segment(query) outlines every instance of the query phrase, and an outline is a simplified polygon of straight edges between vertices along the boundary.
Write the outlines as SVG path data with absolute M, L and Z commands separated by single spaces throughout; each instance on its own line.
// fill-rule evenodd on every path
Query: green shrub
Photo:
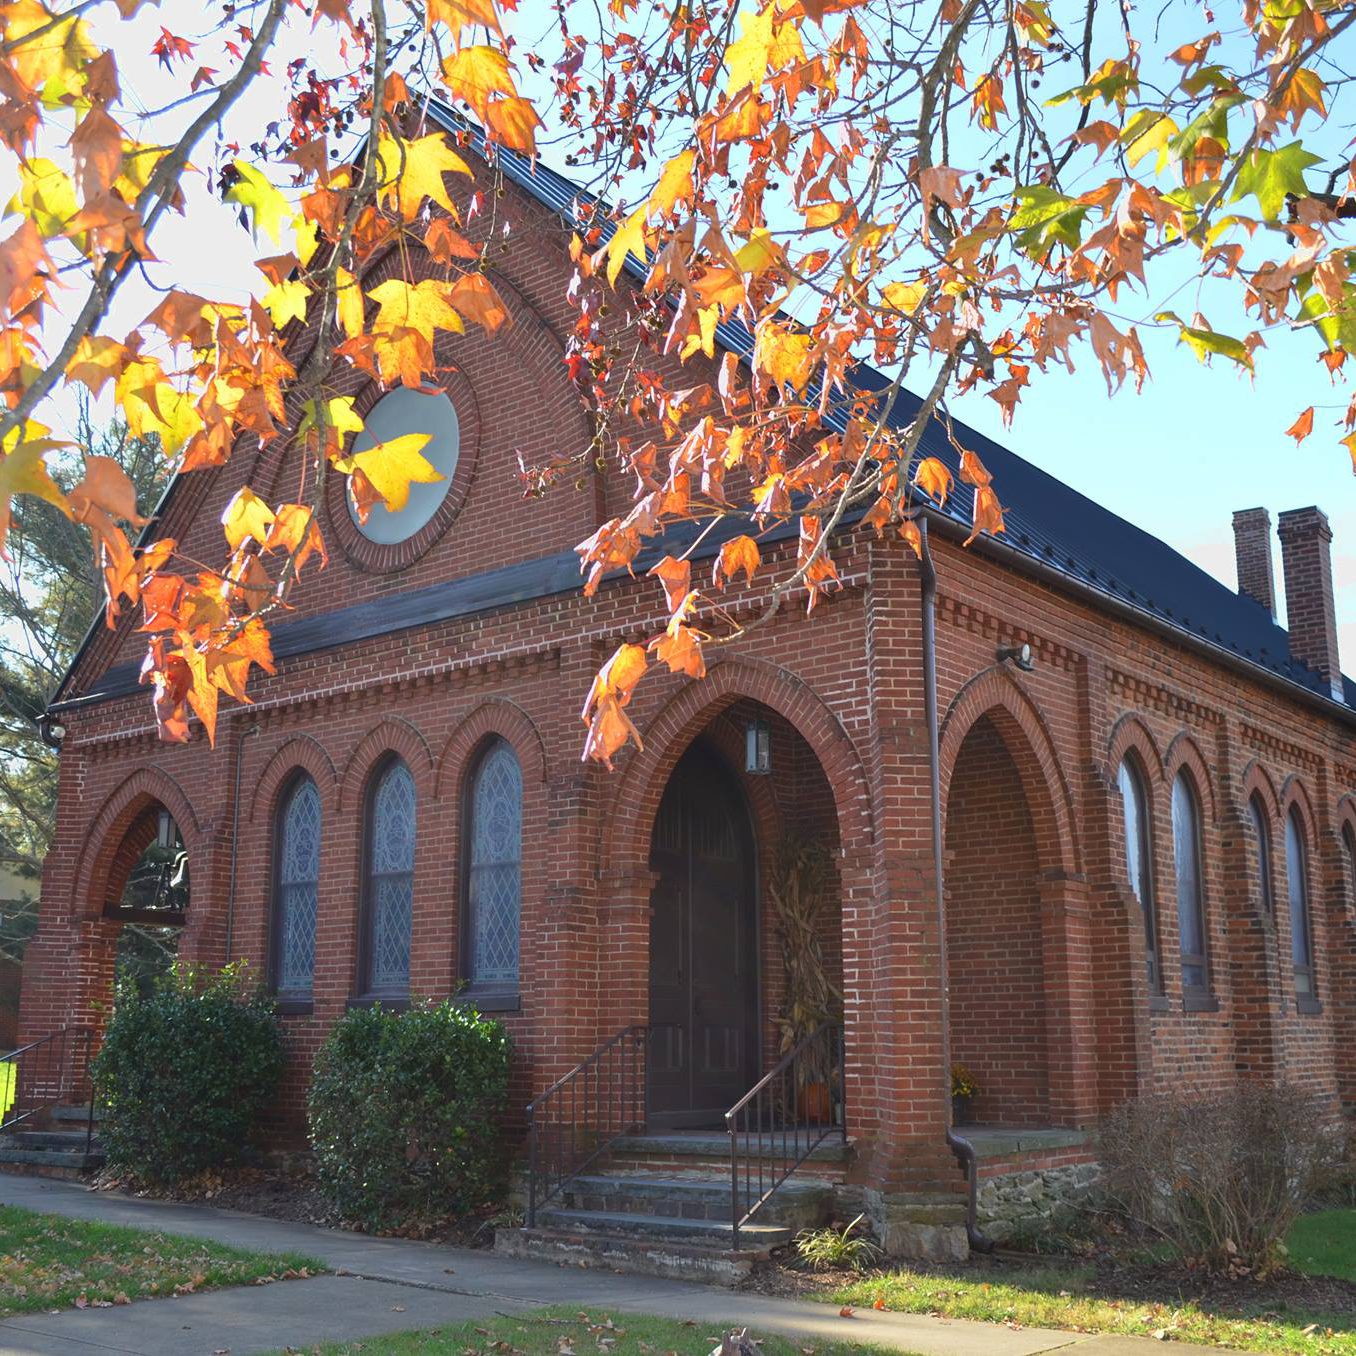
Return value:
M 865 1216 L 859 1215 L 842 1229 L 831 1226 L 803 1231 L 796 1237 L 794 1247 L 801 1262 L 810 1269 L 847 1269 L 864 1272 L 882 1257 L 882 1250 L 870 1237 L 856 1233 Z
M 238 1162 L 258 1115 L 274 1096 L 284 1063 L 282 1035 L 270 1002 L 259 994 L 242 963 L 213 974 L 180 964 L 143 995 L 134 982 L 119 985 L 112 1016 L 92 1068 L 96 1092 L 105 1109 L 101 1132 L 110 1165 L 153 1184 L 171 1185 L 201 1172 Z
M 505 1162 L 499 1120 L 506 1105 L 511 1043 L 503 1027 L 464 1005 L 419 1003 L 400 1013 L 375 1007 L 351 1010 L 337 1023 L 318 1053 L 310 1095 L 310 1121 L 319 1185 L 343 1217 L 373 1230 L 445 1218 L 485 1204 L 502 1188 Z

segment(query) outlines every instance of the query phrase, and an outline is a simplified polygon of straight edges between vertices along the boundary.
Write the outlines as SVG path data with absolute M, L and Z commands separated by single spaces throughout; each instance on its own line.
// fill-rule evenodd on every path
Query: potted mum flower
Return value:
M 972 1100 L 979 1095 L 980 1089 L 974 1077 L 963 1063 L 954 1063 L 951 1070 L 952 1112 L 953 1125 L 965 1125 L 971 1123 L 971 1108 Z

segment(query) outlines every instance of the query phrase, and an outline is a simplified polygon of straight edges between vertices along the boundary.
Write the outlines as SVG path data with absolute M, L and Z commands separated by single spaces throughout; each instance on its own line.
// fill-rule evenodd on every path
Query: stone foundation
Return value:
M 878 1241 L 888 1257 L 939 1262 L 964 1261 L 970 1256 L 965 1226 L 966 1201 L 964 1195 L 889 1194 L 868 1188 L 863 1194 L 865 1212 Z

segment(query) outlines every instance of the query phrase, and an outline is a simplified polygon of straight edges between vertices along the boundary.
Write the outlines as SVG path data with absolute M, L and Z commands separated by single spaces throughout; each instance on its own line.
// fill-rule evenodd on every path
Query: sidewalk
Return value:
M 767 1331 L 805 1340 L 857 1341 L 925 1356 L 1027 1356 L 1066 1349 L 1075 1356 L 1146 1356 L 1162 1346 L 1147 1338 L 1098 1336 L 868 1311 L 846 1320 L 830 1305 L 780 1299 L 677 1282 L 519 1261 L 497 1255 L 405 1240 L 381 1239 L 206 1207 L 143 1200 L 113 1192 L 91 1193 L 75 1183 L 0 1174 L 0 1202 L 81 1218 L 209 1238 L 251 1249 L 299 1251 L 324 1260 L 337 1274 L 263 1287 L 245 1287 L 108 1309 L 22 1315 L 0 1323 L 0 1356 L 96 1356 L 100 1353 L 136 1353 L 140 1356 L 239 1356 L 336 1339 L 352 1340 L 411 1328 L 446 1324 L 564 1302 L 606 1313 L 636 1312 Z M 1173 1343 L 1175 1356 L 1199 1356 L 1216 1349 Z

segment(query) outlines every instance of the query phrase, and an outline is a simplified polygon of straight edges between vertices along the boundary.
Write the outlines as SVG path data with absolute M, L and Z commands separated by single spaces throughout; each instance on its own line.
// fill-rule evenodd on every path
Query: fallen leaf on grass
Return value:
M 873 1302 L 872 1309 L 879 1311 L 884 1311 L 886 1308 L 886 1304 L 883 1296 L 877 1296 Z
M 855 1315 L 855 1309 L 851 1306 L 845 1305 L 839 1309 L 839 1316 L 845 1318 L 853 1318 Z

